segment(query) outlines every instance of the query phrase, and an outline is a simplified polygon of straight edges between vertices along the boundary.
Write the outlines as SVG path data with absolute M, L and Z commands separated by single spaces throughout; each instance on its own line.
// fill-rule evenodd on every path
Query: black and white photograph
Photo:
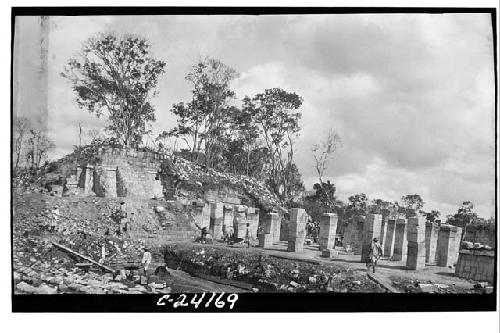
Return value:
M 14 312 L 109 311 L 213 311 L 387 311 L 426 310 L 446 310 L 497 310 L 497 69 L 497 8 L 360 8 L 252 7 L 179 7 L 139 8 L 115 7 L 13 7 L 12 11 L 11 136 L 11 203 L 12 299 Z

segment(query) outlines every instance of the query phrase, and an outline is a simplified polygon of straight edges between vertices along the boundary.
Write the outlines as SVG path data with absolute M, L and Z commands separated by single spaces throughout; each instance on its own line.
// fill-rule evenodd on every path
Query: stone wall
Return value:
M 494 251 L 481 251 L 461 250 L 459 253 L 458 261 L 456 266 L 455 273 L 458 277 L 479 281 L 484 281 L 492 283 L 494 282 L 495 263 L 495 256 Z
M 163 196 L 163 187 L 157 175 L 161 163 L 167 155 L 148 152 L 138 152 L 131 149 L 102 147 L 95 158 L 98 162 L 94 165 L 85 164 L 77 167 L 75 172 L 78 179 L 78 187 L 83 189 L 84 194 L 89 194 L 93 191 L 97 196 L 104 197 L 130 197 L 155 198 Z

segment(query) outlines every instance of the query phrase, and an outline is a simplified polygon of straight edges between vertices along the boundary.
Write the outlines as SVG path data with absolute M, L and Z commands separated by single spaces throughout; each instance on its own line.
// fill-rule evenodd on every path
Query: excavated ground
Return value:
M 164 201 L 127 199 L 128 210 L 134 212 L 129 234 L 118 236 L 114 231 L 118 228 L 109 217 L 122 199 L 116 198 L 78 197 L 57 197 L 31 190 L 31 193 L 15 192 L 13 196 L 13 269 L 14 292 L 42 294 L 69 293 L 114 294 L 191 292 L 387 292 L 382 286 L 368 277 L 365 269 L 358 259 L 345 256 L 341 259 L 322 259 L 314 246 L 301 253 L 287 253 L 283 244 L 275 245 L 273 249 L 267 250 L 256 247 L 248 249 L 241 246 L 229 247 L 225 244 L 201 245 L 193 242 L 195 235 L 181 242 L 174 238 L 166 241 L 157 237 L 192 224 L 188 209 Z M 435 268 L 430 268 L 421 273 L 398 270 L 396 266 L 386 267 L 389 263 L 382 264 L 376 276 L 401 292 L 437 292 L 450 293 L 483 292 L 483 288 L 474 289 L 474 283 L 451 276 L 449 272 L 434 272 Z M 168 266 L 168 274 L 150 274 L 147 282 L 141 281 L 142 272 L 138 268 L 145 244 L 152 248 L 154 266 Z M 102 245 L 105 247 L 106 257 L 102 263 L 117 271 L 122 270 L 122 274 L 117 275 L 101 270 L 96 266 L 88 267 L 83 260 L 54 246 L 53 241 L 97 261 L 101 258 Z M 61 218 L 58 231 L 49 231 L 49 211 L 56 203 L 59 207 Z M 159 216 L 154 210 L 159 204 L 167 209 Z

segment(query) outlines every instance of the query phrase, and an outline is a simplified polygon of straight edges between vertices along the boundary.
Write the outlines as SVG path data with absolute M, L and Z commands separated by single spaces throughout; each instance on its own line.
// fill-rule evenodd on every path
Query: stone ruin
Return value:
M 78 191 L 84 195 L 93 194 L 100 197 L 129 197 L 158 198 L 163 197 L 164 193 L 163 186 L 158 172 L 161 164 L 167 155 L 148 152 L 139 152 L 127 149 L 103 147 L 99 149 L 94 162 L 85 161 L 78 164 L 71 174 L 66 180 L 65 187 L 70 191 Z

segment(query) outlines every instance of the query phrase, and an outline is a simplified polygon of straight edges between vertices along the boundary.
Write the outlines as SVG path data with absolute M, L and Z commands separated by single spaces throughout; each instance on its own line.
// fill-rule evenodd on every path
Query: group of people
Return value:
M 246 223 L 245 238 L 239 238 L 235 237 L 234 233 L 234 229 L 231 227 L 223 228 L 223 235 L 222 240 L 226 243 L 230 245 L 244 241 L 247 247 L 251 247 L 252 237 L 250 227 L 250 223 Z M 195 226 L 200 230 L 201 234 L 199 238 L 198 237 L 196 241 L 204 244 L 212 242 L 214 240 L 208 235 L 211 235 L 209 228 L 200 226 L 195 222 Z

